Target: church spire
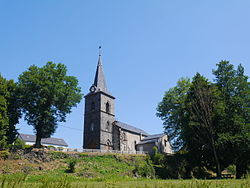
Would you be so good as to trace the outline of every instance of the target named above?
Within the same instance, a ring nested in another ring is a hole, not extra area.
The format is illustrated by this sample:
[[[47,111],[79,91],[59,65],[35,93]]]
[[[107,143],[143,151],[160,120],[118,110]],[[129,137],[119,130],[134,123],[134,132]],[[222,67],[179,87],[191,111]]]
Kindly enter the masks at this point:
[[[94,84],[92,84],[96,87],[96,91],[102,91],[108,93],[105,79],[102,65],[101,50],[101,46],[99,46],[99,55],[97,68],[95,76]]]

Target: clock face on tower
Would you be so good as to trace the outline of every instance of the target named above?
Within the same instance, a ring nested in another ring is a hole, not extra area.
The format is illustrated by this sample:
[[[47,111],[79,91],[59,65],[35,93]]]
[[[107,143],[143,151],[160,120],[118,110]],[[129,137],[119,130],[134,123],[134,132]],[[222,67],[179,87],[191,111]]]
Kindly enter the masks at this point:
[[[95,92],[96,88],[96,86],[92,85],[90,88],[90,92]]]

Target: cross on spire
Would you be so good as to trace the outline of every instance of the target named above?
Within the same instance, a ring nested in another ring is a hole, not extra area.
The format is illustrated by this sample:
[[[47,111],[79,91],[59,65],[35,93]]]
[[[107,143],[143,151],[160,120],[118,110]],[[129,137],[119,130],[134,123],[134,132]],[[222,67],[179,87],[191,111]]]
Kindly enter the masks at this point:
[[[101,49],[101,46],[99,46],[99,56],[101,56],[101,51],[102,53]]]

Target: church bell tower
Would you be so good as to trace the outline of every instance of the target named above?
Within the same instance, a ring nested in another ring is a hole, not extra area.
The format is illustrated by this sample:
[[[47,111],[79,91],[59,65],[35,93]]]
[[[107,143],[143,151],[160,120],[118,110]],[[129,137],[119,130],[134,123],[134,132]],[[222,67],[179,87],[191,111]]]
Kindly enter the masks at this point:
[[[112,123],[115,121],[114,104],[115,97],[114,97],[108,92],[105,80],[102,63],[102,59],[101,54],[99,54],[98,63],[95,76],[94,82],[92,86],[90,87],[89,92],[85,97],[85,102],[84,125],[84,132],[83,149],[96,149],[109,150],[113,149],[113,139],[112,134],[113,130]]]

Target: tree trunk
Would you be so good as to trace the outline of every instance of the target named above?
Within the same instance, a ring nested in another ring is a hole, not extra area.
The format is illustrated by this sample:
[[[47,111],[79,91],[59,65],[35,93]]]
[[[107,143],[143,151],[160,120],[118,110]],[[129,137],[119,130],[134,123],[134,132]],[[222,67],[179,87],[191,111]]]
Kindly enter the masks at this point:
[[[38,133],[36,136],[36,139],[35,146],[33,147],[37,148],[41,148],[41,137]]]
[[[214,141],[212,137],[211,139],[212,143],[211,142],[213,152],[214,158],[216,165],[216,169],[217,173],[216,171],[217,177],[217,178],[221,178],[221,169],[219,160],[217,154],[215,147]]]

